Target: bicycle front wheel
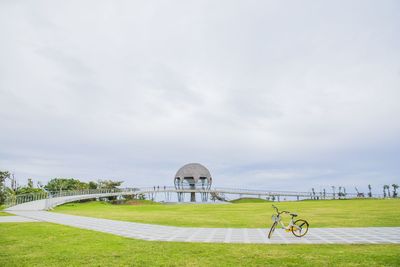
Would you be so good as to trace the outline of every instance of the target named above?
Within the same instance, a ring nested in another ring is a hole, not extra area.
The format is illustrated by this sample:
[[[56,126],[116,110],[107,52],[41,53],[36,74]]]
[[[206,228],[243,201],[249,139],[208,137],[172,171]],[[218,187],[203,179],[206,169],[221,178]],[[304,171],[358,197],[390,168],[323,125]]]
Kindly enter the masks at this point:
[[[269,240],[270,239],[276,227],[277,223],[278,222],[274,222],[270,229],[268,236]]]
[[[308,233],[309,224],[307,221],[300,219],[295,221],[293,226],[292,227],[292,233],[297,237],[301,237]]]

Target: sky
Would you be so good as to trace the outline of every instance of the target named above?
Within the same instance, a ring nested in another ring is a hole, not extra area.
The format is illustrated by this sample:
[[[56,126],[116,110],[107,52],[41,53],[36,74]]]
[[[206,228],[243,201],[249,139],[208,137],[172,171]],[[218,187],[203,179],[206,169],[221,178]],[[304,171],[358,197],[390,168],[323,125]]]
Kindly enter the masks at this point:
[[[29,178],[43,182],[56,177],[72,177],[85,181],[101,179],[124,180],[123,186],[172,185],[175,172],[185,163],[198,162],[210,169],[215,186],[288,190],[306,190],[345,186],[349,193],[356,186],[363,192],[371,183],[374,192],[380,193],[383,184],[400,183],[400,1],[337,0],[333,1],[233,1],[148,0],[144,1],[36,1],[0,0],[0,169],[13,172],[21,185]]]

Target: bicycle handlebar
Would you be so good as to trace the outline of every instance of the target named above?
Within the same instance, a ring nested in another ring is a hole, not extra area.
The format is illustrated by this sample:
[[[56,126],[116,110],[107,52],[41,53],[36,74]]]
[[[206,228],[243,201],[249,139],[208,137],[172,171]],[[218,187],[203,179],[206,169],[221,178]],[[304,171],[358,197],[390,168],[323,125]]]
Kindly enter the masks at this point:
[[[274,205],[271,206],[276,210],[276,211],[279,215],[279,211],[278,208]]]
[[[276,210],[276,211],[278,214],[287,213],[287,214],[291,212],[288,211],[283,211],[279,212],[278,208],[274,205],[271,206]]]

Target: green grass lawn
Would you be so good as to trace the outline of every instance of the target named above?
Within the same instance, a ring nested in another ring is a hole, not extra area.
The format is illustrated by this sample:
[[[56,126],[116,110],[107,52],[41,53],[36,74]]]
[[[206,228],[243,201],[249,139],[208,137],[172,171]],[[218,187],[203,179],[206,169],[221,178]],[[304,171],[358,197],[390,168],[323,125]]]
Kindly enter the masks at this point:
[[[1,211],[5,208],[4,205],[0,205],[0,216],[8,216],[13,215],[8,213]]]
[[[85,203],[72,203],[57,207],[54,211],[69,214],[137,222],[167,225],[203,227],[235,227],[262,228],[270,226],[270,218],[273,212],[270,202],[258,203],[247,203],[214,205],[210,204],[198,205],[168,205],[164,204],[152,205],[114,205],[103,202],[89,202]],[[357,199],[353,200],[336,200],[314,201],[284,202],[273,203],[280,208],[298,213],[300,218],[308,220],[311,227],[357,227],[380,226],[400,226],[400,199]],[[290,217],[285,217],[287,222]]]
[[[238,199],[230,201],[232,203],[238,203],[236,204],[243,203],[266,203],[264,202],[273,203],[264,199],[256,198],[241,198],[239,199]]]
[[[400,266],[400,245],[265,245],[243,244],[218,244],[163,242],[152,242],[125,238],[107,234],[48,223],[1,223],[0,228],[0,266],[157,266],[323,266]]]

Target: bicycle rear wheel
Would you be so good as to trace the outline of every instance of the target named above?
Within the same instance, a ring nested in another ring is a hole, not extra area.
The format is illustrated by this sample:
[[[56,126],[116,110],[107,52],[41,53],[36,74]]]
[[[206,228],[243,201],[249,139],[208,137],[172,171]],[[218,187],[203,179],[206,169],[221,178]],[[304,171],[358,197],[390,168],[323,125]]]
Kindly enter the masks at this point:
[[[302,219],[300,219],[295,221],[293,226],[292,227],[292,233],[297,237],[301,237],[307,234],[309,226],[309,223],[306,221]]]
[[[269,240],[271,238],[272,234],[274,231],[276,227],[277,223],[278,222],[274,222],[270,229],[268,236]]]

